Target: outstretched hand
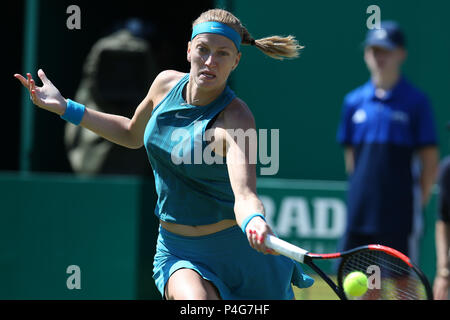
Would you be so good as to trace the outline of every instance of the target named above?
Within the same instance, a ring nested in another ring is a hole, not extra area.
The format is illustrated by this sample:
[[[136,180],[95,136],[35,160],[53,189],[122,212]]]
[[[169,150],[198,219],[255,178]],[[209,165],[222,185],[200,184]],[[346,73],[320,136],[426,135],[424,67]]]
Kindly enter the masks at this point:
[[[24,87],[28,89],[30,96],[31,101],[37,106],[46,110],[56,113],[60,115],[64,114],[67,104],[66,99],[61,95],[59,91],[47,77],[42,69],[38,69],[38,75],[44,85],[41,87],[36,86],[35,82],[32,77],[30,73],[27,73],[26,78],[19,74],[14,74],[14,77],[20,81]]]

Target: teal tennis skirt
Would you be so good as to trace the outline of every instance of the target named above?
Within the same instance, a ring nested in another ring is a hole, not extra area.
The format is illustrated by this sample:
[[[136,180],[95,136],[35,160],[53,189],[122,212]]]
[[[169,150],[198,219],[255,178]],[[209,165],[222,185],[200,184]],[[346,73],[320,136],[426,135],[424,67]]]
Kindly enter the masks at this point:
[[[304,273],[300,265],[289,258],[279,255],[262,254],[251,248],[245,235],[238,226],[232,227],[210,235],[198,237],[189,237],[173,234],[160,226],[154,261],[153,277],[157,287],[163,298],[165,285],[172,274],[179,269],[186,268],[194,270],[207,280],[213,283],[218,290],[222,299],[238,300],[243,299],[268,299],[272,300],[293,299],[294,295],[291,283],[302,289],[311,286],[314,280]]]

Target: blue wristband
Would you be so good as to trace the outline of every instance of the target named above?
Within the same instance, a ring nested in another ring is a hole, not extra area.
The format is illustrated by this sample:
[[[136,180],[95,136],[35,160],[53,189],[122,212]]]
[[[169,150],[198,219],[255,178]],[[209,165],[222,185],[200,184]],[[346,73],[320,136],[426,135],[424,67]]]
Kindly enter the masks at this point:
[[[81,122],[84,115],[85,110],[85,106],[69,99],[67,99],[67,107],[65,113],[60,117],[63,119],[75,125],[79,125]]]
[[[244,233],[246,233],[246,228],[249,222],[254,218],[258,216],[262,218],[265,222],[265,216],[261,213],[255,213],[246,217],[242,223],[242,224],[241,228]]]

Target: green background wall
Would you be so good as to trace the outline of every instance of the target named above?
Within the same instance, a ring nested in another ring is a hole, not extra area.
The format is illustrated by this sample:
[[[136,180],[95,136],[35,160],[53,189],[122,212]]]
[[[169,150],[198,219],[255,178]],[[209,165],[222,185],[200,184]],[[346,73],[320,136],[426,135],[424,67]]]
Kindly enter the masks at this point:
[[[70,175],[43,174],[21,175],[2,173],[0,177],[0,299],[126,299],[159,298],[152,277],[152,266],[155,249],[158,224],[153,214],[155,198],[153,182],[131,177],[77,178]],[[66,282],[70,275],[66,271],[69,265],[78,265],[81,271],[81,289],[68,289]]]

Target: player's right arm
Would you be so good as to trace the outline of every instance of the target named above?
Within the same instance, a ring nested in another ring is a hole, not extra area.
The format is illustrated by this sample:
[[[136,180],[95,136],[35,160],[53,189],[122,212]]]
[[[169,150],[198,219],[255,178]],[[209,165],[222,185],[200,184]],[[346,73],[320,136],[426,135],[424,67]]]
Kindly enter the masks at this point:
[[[100,136],[112,142],[125,147],[135,149],[142,147],[145,128],[154,107],[165,95],[179,78],[181,73],[174,71],[163,71],[156,77],[149,90],[146,96],[138,106],[132,118],[130,119],[126,117],[98,111],[86,107],[84,115],[80,125],[81,126],[94,132]],[[51,112],[61,115],[65,112],[67,105],[67,99],[64,98],[59,91],[47,77],[43,71],[39,70],[38,75],[44,85],[41,87],[37,87],[29,72],[26,78],[18,74],[13,75],[29,90],[31,99],[35,105]]]

